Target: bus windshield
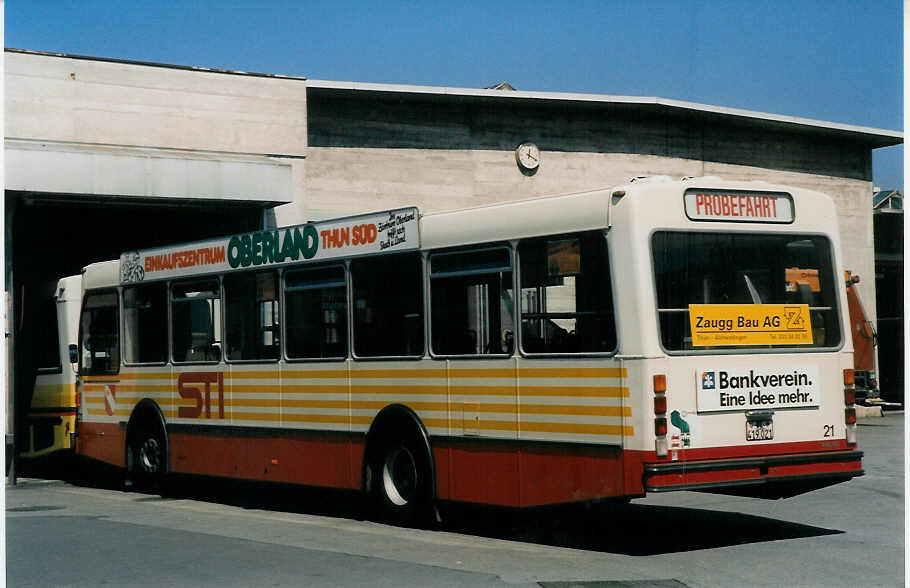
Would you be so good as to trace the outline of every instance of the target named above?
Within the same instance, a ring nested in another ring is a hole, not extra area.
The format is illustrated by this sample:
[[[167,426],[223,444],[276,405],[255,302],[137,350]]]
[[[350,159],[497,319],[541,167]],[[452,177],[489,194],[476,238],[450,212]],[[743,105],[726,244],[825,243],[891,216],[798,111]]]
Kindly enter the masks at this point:
[[[841,343],[840,323],[837,308],[836,284],[831,245],[827,237],[810,235],[680,232],[663,231],[653,234],[652,245],[661,341],[667,351],[684,351],[706,349],[692,345],[689,315],[689,304],[804,304],[809,306],[811,320],[812,342],[798,348],[833,348]],[[744,349],[793,348],[793,344],[776,345],[743,345],[715,347],[709,349]]]

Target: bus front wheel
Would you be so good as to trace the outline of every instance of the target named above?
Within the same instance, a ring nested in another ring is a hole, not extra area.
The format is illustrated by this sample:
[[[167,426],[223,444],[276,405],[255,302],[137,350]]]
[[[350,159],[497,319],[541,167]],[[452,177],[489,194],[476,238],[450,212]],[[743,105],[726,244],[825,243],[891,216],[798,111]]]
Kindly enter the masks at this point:
[[[128,472],[134,488],[142,492],[160,492],[163,486],[164,476],[167,461],[165,440],[162,433],[154,427],[146,426],[141,429],[133,436],[128,448]]]

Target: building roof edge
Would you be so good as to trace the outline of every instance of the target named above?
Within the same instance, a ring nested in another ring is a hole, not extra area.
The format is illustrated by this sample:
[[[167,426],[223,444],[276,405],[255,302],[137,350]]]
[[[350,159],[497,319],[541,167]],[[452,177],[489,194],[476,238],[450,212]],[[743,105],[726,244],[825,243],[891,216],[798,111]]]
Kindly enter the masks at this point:
[[[903,144],[903,133],[898,131],[784,115],[649,96],[608,95],[604,94],[528,91],[519,90],[506,92],[490,89],[370,83],[307,79],[307,87],[342,91],[411,94],[416,95],[498,99],[509,100],[585,102],[611,104],[648,105],[770,122],[862,135],[878,140],[870,141],[882,147]]]

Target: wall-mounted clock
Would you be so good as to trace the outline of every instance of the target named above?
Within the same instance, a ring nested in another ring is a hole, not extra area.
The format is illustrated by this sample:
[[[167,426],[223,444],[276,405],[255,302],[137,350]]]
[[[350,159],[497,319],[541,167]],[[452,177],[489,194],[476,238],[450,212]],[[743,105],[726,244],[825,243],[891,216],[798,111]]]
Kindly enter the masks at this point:
[[[533,143],[526,142],[519,145],[516,149],[515,155],[518,166],[525,171],[533,171],[537,170],[540,164],[540,151],[537,145]]]

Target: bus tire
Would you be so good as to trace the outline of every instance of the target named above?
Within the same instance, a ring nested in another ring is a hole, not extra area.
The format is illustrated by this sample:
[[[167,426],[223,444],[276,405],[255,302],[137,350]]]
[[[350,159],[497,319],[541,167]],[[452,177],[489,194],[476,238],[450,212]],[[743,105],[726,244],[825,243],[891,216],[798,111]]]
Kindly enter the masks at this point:
[[[434,511],[435,487],[434,465],[425,430],[415,415],[411,411],[385,416],[379,430],[371,429],[368,439],[365,485],[377,516],[382,521],[405,526],[423,526],[431,522]]]
[[[168,461],[168,444],[164,424],[157,406],[151,405],[135,412],[128,426],[126,456],[127,462],[127,474],[134,490],[150,493],[159,493],[163,491]]]

